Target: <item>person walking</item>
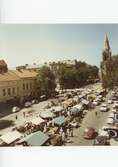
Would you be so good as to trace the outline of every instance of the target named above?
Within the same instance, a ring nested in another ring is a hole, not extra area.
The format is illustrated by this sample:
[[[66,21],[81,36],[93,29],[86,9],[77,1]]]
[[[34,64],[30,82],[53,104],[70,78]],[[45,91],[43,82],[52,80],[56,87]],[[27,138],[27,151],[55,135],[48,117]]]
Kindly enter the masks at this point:
[[[71,137],[73,137],[73,128],[71,126],[70,133]]]
[[[67,115],[70,116],[70,111],[68,109]]]
[[[97,115],[97,110],[95,113],[96,117]]]
[[[15,117],[16,121],[18,118],[17,114]]]
[[[71,128],[70,135],[71,133],[71,137],[73,137],[73,128]]]
[[[25,112],[23,112],[23,115],[25,119]]]
[[[43,132],[46,133],[47,129],[47,128],[46,124],[45,124]]]
[[[70,134],[70,130],[71,129],[67,128],[67,135],[69,138]]]
[[[63,130],[62,127],[61,127],[59,132],[62,137]]]
[[[65,134],[63,130],[61,137],[62,136],[63,143],[65,140]]]

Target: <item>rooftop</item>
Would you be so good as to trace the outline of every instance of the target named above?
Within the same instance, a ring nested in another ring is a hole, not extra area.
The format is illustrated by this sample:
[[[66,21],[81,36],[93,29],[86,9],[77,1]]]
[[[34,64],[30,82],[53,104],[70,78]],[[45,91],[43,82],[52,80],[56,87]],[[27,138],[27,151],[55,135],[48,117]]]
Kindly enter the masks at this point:
[[[0,72],[0,81],[10,81],[19,80],[20,79],[19,76],[14,73],[14,70],[9,70],[6,72],[1,74]]]
[[[20,70],[14,70],[14,74],[16,74],[19,78],[23,79],[24,78],[31,78],[36,77],[37,74],[38,73],[33,70],[27,70],[23,69],[25,70],[22,69]]]

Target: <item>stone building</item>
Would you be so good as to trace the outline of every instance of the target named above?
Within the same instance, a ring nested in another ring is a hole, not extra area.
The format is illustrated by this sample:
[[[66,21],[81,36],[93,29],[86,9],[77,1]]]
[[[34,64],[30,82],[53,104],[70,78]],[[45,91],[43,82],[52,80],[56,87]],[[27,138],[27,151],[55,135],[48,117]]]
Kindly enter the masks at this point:
[[[18,102],[18,101],[22,103],[23,102],[27,100],[35,98],[37,96],[36,92],[36,80],[37,72],[35,70],[21,69],[20,68],[16,70],[9,70],[7,66],[7,65],[4,60],[0,60],[0,103],[8,103],[8,104],[12,102]]]
[[[106,36],[104,46],[104,48],[102,54],[102,61],[100,65],[101,77],[102,84],[103,88],[111,88],[117,85],[118,85],[118,56],[116,55],[117,56],[112,56],[112,53],[109,42],[107,35]]]

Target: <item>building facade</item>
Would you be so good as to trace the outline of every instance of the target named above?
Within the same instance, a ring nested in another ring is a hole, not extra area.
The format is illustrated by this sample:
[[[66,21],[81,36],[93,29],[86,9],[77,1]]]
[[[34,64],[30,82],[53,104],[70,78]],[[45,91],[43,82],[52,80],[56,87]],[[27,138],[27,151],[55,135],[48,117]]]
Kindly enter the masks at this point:
[[[22,69],[24,68],[13,70],[8,70],[8,69],[7,65],[4,60],[0,60],[0,103],[5,103],[18,102],[23,103],[23,102],[31,99],[36,98],[37,94],[36,93],[36,80],[37,72],[35,70],[27,69]]]

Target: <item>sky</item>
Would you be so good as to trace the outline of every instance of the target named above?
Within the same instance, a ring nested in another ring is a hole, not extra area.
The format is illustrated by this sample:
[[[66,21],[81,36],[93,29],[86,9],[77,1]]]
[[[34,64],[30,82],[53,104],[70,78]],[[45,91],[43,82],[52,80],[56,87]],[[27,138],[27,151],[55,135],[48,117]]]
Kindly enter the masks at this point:
[[[99,66],[102,59],[102,51],[104,47],[105,34],[107,33],[112,51],[113,55],[118,53],[118,24],[15,24],[0,24],[0,59],[4,59],[9,67],[14,67],[20,65],[37,63],[35,64],[41,64],[45,62],[53,61],[70,60],[76,59],[81,61],[85,61],[86,63]]]

